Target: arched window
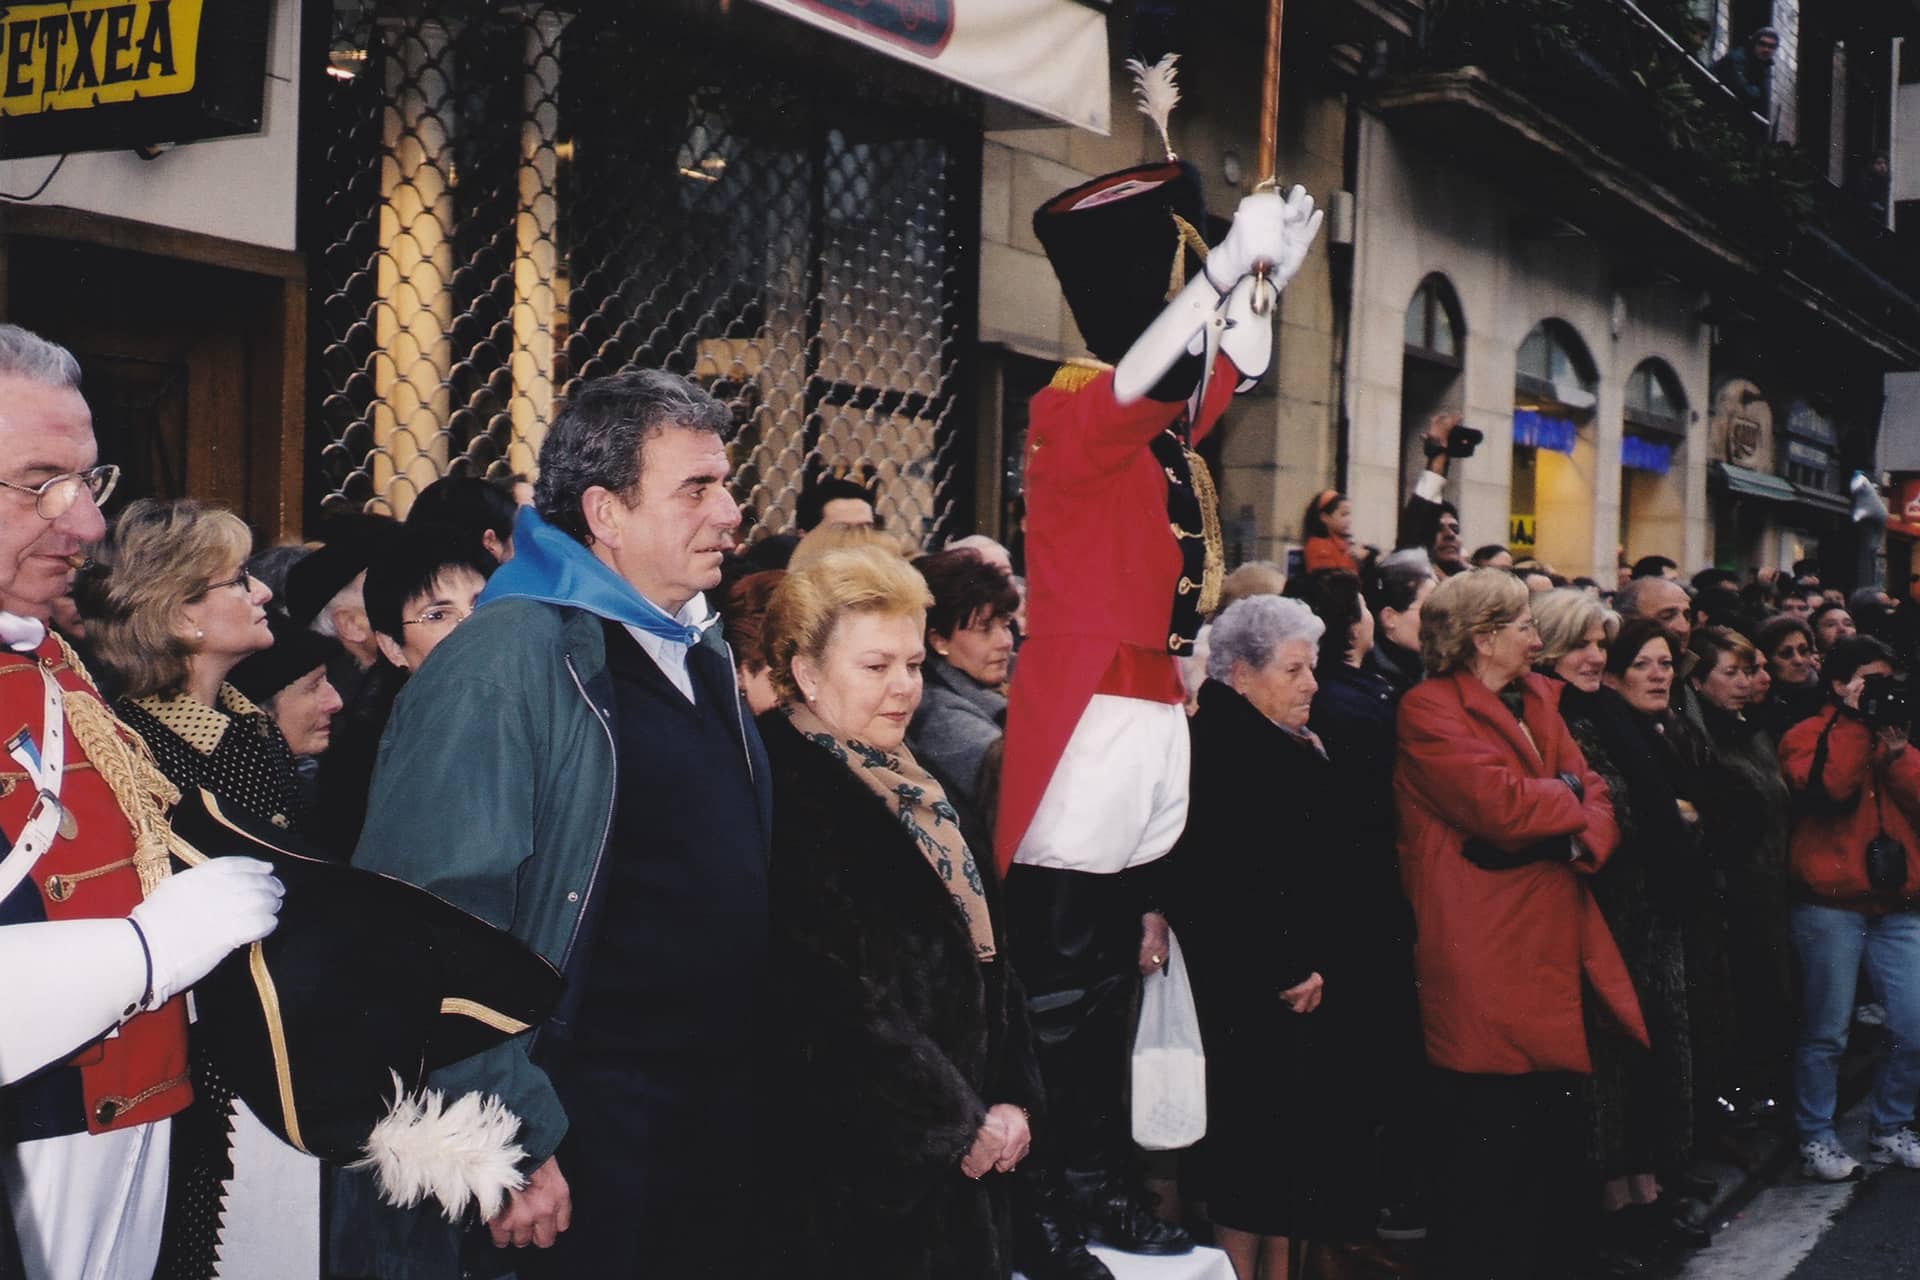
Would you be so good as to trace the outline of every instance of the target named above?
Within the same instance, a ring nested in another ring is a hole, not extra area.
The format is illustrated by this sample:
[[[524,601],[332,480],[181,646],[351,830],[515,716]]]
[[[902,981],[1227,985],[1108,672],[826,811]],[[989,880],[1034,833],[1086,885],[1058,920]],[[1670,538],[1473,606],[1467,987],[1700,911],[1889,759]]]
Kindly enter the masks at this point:
[[[1406,312],[1404,323],[1404,341],[1407,355],[1458,368],[1462,362],[1465,327],[1457,295],[1443,274],[1435,273],[1425,277],[1415,292]]]
[[[1521,396],[1538,398],[1575,411],[1590,410],[1596,404],[1597,373],[1595,363],[1577,332],[1564,321],[1550,319],[1539,323],[1524,339],[1517,352],[1516,393]]]
[[[1650,358],[1637,365],[1627,380],[1624,397],[1623,416],[1627,426],[1678,435],[1685,435],[1687,403],[1678,379],[1671,367],[1660,359]]]

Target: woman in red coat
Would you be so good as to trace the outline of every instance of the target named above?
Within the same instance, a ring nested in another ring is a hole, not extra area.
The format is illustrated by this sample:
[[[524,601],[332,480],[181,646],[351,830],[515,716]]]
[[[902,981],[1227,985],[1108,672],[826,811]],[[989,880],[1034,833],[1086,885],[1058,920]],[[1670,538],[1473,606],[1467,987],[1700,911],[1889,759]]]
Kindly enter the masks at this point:
[[[1395,790],[1403,881],[1417,918],[1416,964],[1425,1048],[1435,1070],[1435,1187],[1429,1244],[1437,1277],[1527,1280],[1547,1269],[1547,1251],[1571,1238],[1570,1221],[1589,1197],[1579,1182],[1585,1131],[1577,1077],[1591,1070],[1583,1017],[1583,982],[1593,988],[1609,1017],[1644,1046],[1646,1031],[1629,976],[1585,881],[1611,854],[1619,838],[1604,784],[1585,762],[1557,712],[1557,686],[1528,670],[1541,648],[1525,585],[1508,573],[1484,569],[1455,576],[1437,588],[1422,610],[1421,646],[1428,677],[1400,702]]]

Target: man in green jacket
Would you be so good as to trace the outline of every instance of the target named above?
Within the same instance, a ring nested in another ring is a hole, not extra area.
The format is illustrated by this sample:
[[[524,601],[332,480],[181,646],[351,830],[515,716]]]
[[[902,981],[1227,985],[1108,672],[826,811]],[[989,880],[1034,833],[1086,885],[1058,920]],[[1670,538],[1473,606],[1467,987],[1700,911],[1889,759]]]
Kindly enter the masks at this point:
[[[449,1224],[427,1209],[385,1205],[360,1174],[338,1174],[330,1240],[335,1274],[412,1280],[475,1274],[739,1276],[749,1265],[747,1183],[754,1166],[752,1049],[764,977],[770,799],[762,745],[734,687],[733,660],[702,594],[716,585],[740,515],[726,487],[728,410],[679,376],[641,371],[588,382],[556,416],[542,447],[534,507],[521,510],[514,534],[516,557],[493,577],[476,610],[408,681],[383,738],[356,864],[416,883],[519,936],[566,974],[562,1005],[545,1024],[433,1076],[449,1096],[474,1089],[495,1093],[520,1120],[526,1183],[492,1221]]]

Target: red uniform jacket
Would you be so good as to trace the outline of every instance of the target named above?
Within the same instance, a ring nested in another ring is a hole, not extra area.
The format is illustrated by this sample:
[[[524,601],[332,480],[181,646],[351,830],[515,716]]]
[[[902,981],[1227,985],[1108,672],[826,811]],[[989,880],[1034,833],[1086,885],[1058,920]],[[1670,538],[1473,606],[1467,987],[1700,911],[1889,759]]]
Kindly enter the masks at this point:
[[[1920,896],[1920,750],[1912,746],[1890,761],[1880,754],[1878,768],[1869,768],[1877,753],[1870,728],[1859,719],[1830,706],[1815,717],[1801,722],[1783,736],[1778,753],[1783,773],[1799,804],[1789,843],[1790,866],[1794,879],[1809,898],[1833,906],[1876,913],[1913,905]],[[1866,877],[1865,848],[1882,829],[1905,845],[1908,875],[1903,893],[1884,894],[1873,892]],[[1826,736],[1824,759],[1818,759],[1818,793],[1810,795],[1823,732]]]
[[[81,1049],[74,1057],[0,1091],[0,1106],[8,1109],[21,1141],[87,1130],[96,1133],[154,1121],[177,1113],[191,1101],[184,997],[176,997],[153,1012],[137,1014],[110,1034]],[[32,921],[124,917],[141,901],[131,830],[110,789],[69,732],[60,800],[75,820],[75,838],[58,837],[36,863],[30,877],[0,904],[0,927]],[[41,740],[44,692],[35,664],[53,669],[63,690],[91,690],[82,674],[65,666],[57,641],[50,636],[31,654],[0,651],[0,739],[25,726],[36,742]],[[0,856],[22,828],[37,796],[33,785],[4,753],[0,753]],[[9,981],[31,981],[31,975],[10,975]]]
[[[1557,713],[1559,684],[1538,675],[1523,679],[1523,715],[1532,743],[1500,698],[1471,674],[1458,673],[1417,684],[1400,702],[1395,788],[1402,878],[1418,922],[1415,957],[1427,1057],[1437,1066],[1455,1072],[1497,1074],[1591,1070],[1582,1012],[1583,975],[1619,1024],[1644,1045],[1648,1035],[1631,981],[1604,919],[1583,880],[1613,853],[1619,837],[1605,783],[1588,766]],[[1561,834],[1575,836],[1589,855],[1573,865],[1537,862],[1502,871],[1483,870],[1460,854],[1467,836],[1476,836],[1510,852]],[[1556,776],[1565,771],[1583,779],[1584,801]]]
[[[995,852],[1002,872],[1010,864],[1079,719],[1123,645],[1164,657],[1173,703],[1184,700],[1169,641],[1174,596],[1180,584],[1182,559],[1168,516],[1168,477],[1148,446],[1183,414],[1184,404],[1143,399],[1125,407],[1114,402],[1110,369],[1077,392],[1043,389],[1030,403],[1025,494],[1028,639],[1021,650],[1009,700]],[[1228,406],[1239,375],[1227,358],[1220,356],[1191,438],[1197,444]]]

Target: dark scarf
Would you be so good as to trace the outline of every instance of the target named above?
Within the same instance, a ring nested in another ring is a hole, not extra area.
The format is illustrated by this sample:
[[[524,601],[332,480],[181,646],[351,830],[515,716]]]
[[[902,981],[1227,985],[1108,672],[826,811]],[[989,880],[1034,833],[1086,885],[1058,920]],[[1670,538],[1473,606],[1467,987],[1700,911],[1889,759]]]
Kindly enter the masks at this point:
[[[1681,815],[1682,794],[1675,784],[1683,772],[1679,755],[1666,735],[1667,719],[1638,712],[1610,687],[1589,695],[1567,684],[1561,697],[1561,713],[1567,721],[1584,720],[1625,789],[1625,806],[1631,822],[1631,844],[1623,840],[1623,852],[1643,859],[1650,888],[1668,909],[1683,909],[1697,892],[1698,857],[1692,831]]]

